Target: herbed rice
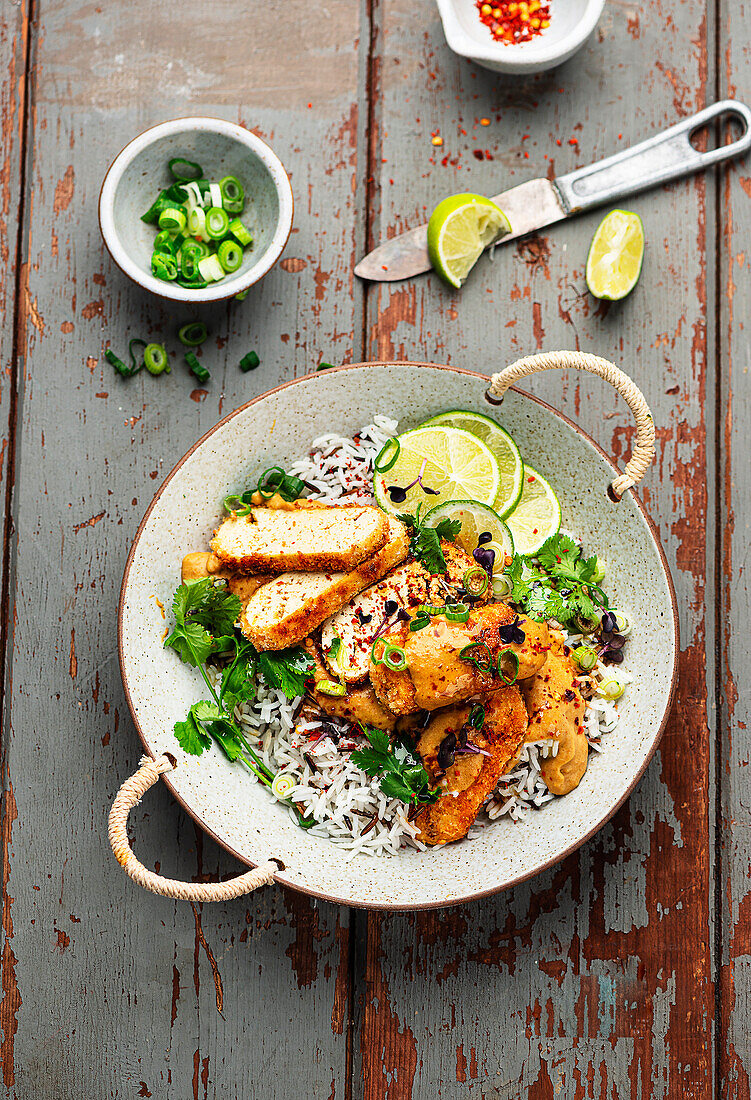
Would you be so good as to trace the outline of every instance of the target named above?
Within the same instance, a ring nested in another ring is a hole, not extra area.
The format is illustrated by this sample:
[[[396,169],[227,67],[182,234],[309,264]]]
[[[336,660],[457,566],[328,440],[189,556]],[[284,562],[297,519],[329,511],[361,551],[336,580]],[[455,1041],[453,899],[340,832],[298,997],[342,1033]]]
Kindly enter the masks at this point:
[[[409,809],[403,802],[383,796],[378,777],[370,778],[351,762],[350,752],[364,743],[364,738],[353,737],[351,725],[313,715],[299,698],[290,702],[282,692],[259,683],[256,699],[237,708],[235,714],[251,744],[272,770],[291,775],[297,784],[287,796],[318,823],[308,831],[347,850],[349,859],[359,854],[391,855],[408,850],[425,850],[426,846],[416,838],[420,825],[409,820]],[[327,501],[343,499],[371,504],[374,460],[388,439],[397,433],[398,421],[378,415],[353,438],[327,434],[314,439],[309,456],[290,465],[289,472],[305,480],[314,490],[310,496]],[[518,823],[528,820],[532,812],[556,797],[550,792],[541,775],[541,761],[558,752],[557,741],[550,739],[525,744],[514,770],[502,777],[466,838],[472,840],[485,827],[503,818]],[[597,688],[610,671],[599,662],[589,675],[590,696],[583,716],[591,752],[603,752],[603,738],[613,731],[619,719],[617,706],[603,697]],[[582,635],[566,635],[566,644],[574,647],[583,641]],[[628,684],[633,679],[620,665],[618,677]],[[281,803],[296,822],[294,809]],[[280,802],[268,788],[268,796]]]

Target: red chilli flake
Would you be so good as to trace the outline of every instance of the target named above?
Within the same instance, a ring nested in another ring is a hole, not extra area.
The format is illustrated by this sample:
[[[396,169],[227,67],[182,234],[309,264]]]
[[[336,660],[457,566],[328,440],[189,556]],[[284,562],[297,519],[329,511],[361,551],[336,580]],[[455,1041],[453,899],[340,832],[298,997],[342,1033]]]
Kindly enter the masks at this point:
[[[484,0],[475,0],[481,22],[487,26],[494,39],[505,44],[516,44],[530,40],[540,34],[550,26],[550,3],[543,0],[499,0],[490,4]]]

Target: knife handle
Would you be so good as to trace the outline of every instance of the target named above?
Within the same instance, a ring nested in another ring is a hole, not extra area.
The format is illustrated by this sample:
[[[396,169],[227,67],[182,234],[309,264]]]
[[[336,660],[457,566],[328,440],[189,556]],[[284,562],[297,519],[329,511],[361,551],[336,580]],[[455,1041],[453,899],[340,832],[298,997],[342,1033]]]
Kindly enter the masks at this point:
[[[744,153],[751,147],[751,109],[737,100],[725,100],[716,103],[647,140],[601,161],[556,178],[555,182],[568,213],[577,213],[685,176]],[[706,152],[697,151],[691,143],[691,136],[699,127],[723,116],[733,118],[741,124],[742,134],[737,140]]]

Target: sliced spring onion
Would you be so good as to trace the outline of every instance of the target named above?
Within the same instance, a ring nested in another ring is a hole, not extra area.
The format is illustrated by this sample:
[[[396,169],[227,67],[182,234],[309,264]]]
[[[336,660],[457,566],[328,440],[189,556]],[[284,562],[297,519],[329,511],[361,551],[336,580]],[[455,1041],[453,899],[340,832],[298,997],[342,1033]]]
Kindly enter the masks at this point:
[[[234,300],[239,301],[243,301],[247,297],[250,288],[248,288],[238,293],[234,296]]]
[[[172,257],[165,253],[152,253],[151,264],[151,268],[152,274],[156,277],[166,281],[174,281],[177,276],[177,265],[175,261]]]
[[[373,664],[380,664],[384,663],[384,655],[388,642],[384,636],[380,635],[372,642],[370,657]],[[380,654],[377,650],[379,646],[383,648]]]
[[[401,444],[397,438],[393,437],[386,442],[374,461],[374,469],[376,473],[384,473],[391,469],[395,464],[399,456],[401,448]],[[321,364],[318,369],[323,369],[329,364]]]
[[[278,773],[274,778],[270,786],[271,791],[278,799],[287,799],[287,798],[296,785],[295,777],[289,773]]]
[[[157,197],[147,211],[141,216],[141,220],[148,224],[157,224],[159,216],[165,204],[166,192],[162,191]]]
[[[329,696],[336,697],[342,697],[346,695],[346,688],[344,684],[326,679],[315,684],[315,690]]]
[[[147,346],[147,342],[139,338],[132,338],[129,343],[129,353],[131,360],[133,374],[144,366],[144,350]],[[137,362],[135,350],[136,346],[142,349]]]
[[[517,681],[519,670],[519,658],[518,653],[511,649],[505,649],[499,653],[496,664],[498,675],[504,684],[508,685],[512,685]]]
[[[252,510],[252,502],[244,498],[250,494],[244,494],[242,495],[230,495],[225,498],[223,504],[224,508],[229,512],[237,516],[244,516],[249,514]]]
[[[205,235],[206,215],[202,207],[196,207],[191,209],[187,219],[187,227],[192,237],[199,237]]]
[[[221,188],[218,183],[210,183],[208,189],[211,205],[212,207],[221,208],[223,207],[223,201]]]
[[[244,207],[244,188],[238,179],[234,176],[229,175],[219,181],[219,185],[223,202],[224,209],[231,213],[241,213]]]
[[[229,226],[229,231],[243,247],[249,247],[252,243],[252,236],[247,228],[239,218],[235,218],[230,221]]]
[[[245,372],[256,369],[260,363],[259,357],[255,351],[251,351],[244,356],[240,361],[240,369]]]
[[[597,661],[597,652],[594,648],[584,645],[580,645],[573,650],[571,655],[580,670],[584,672],[590,671],[595,665]]]
[[[205,218],[205,232],[208,237],[213,240],[222,240],[227,234],[229,230],[229,220],[225,211],[220,206],[212,206],[206,211]]]
[[[330,369],[334,369],[334,365],[326,362],[322,362],[317,366],[316,371],[321,371]]]
[[[130,378],[137,372],[133,368],[129,367],[110,349],[106,349],[104,355],[107,360],[122,377]]]
[[[144,350],[144,364],[147,370],[153,375],[158,375],[166,371],[169,372],[169,362],[165,346],[157,343],[149,343]]]
[[[405,650],[402,647],[390,644],[387,644],[383,653],[382,662],[388,668],[393,671],[401,671],[405,669],[407,665]]]
[[[472,707],[467,720],[468,724],[475,729],[481,729],[485,722],[486,713],[484,705],[478,704]]]
[[[243,257],[243,251],[240,245],[233,241],[226,239],[220,244],[217,251],[219,262],[226,273],[233,273],[241,266]]]
[[[188,280],[178,276],[176,281],[178,285],[186,289],[205,289],[210,284],[205,280],[201,279],[200,276],[197,278]]]
[[[487,644],[475,642],[469,644],[462,649],[459,654],[460,658],[470,661],[480,672],[487,672],[491,670],[493,666],[493,659],[491,651]]]
[[[200,277],[199,266],[199,262],[203,258],[197,250],[182,248],[180,255],[180,272],[184,280],[193,281]]]
[[[166,229],[172,232],[180,232],[186,227],[187,221],[185,212],[179,206],[165,207],[159,214],[158,223],[161,230]]]
[[[443,613],[447,621],[456,622],[467,622],[470,614],[470,608],[465,604],[458,602],[451,604],[447,604]]]
[[[596,557],[595,571],[590,579],[593,584],[600,584],[605,577],[606,573],[606,566],[602,558]]]
[[[615,675],[610,675],[600,683],[597,689],[598,694],[609,700],[614,701],[620,698],[624,693],[626,686],[625,682]]]
[[[200,165],[196,163],[180,157],[169,159],[168,166],[169,170],[175,179],[179,181],[188,181],[197,179],[203,176],[203,171]]]
[[[193,351],[185,353],[185,360],[191,372],[199,382],[204,383],[210,379],[210,372],[201,364]]]
[[[168,200],[181,205],[187,200],[187,192],[185,186],[180,183],[174,183],[169,188],[162,192],[163,199]]]
[[[194,321],[181,326],[178,332],[178,338],[183,345],[190,348],[199,346],[207,339],[208,333],[207,325],[200,321]]]
[[[187,200],[193,209],[196,207],[203,208],[204,202],[201,190],[199,186],[194,180],[185,184],[185,189],[189,195]]]
[[[468,595],[472,597],[478,597],[483,595],[486,591],[490,582],[488,575],[485,569],[478,565],[470,567],[463,576],[462,581],[463,586]]]
[[[416,632],[425,628],[430,624],[430,618],[426,615],[421,615],[417,614],[410,622],[409,628],[410,632]]]
[[[174,239],[169,230],[164,229],[160,231],[154,239],[153,250],[157,252],[165,251],[173,255],[176,250],[174,247]]]
[[[492,589],[494,596],[500,599],[505,599],[511,594],[513,587],[511,580],[508,575],[504,574],[494,574],[492,580]]]
[[[582,615],[577,615],[574,620],[575,625],[578,631],[583,634],[592,634],[600,625],[600,618],[596,616],[590,618]]]
[[[445,611],[445,605],[429,604],[422,604],[417,607],[417,613],[426,615],[431,617],[441,615],[443,615]]]
[[[198,266],[199,272],[202,278],[208,282],[221,280],[226,275],[216,255],[211,255],[203,258],[199,261]]]
[[[631,633],[632,629],[632,623],[630,618],[626,615],[618,611],[611,610],[611,615],[615,616],[617,632],[626,638]]]
[[[285,471],[279,466],[269,468],[263,472],[258,481],[257,486],[257,490],[263,499],[268,499],[277,492],[287,476]]]

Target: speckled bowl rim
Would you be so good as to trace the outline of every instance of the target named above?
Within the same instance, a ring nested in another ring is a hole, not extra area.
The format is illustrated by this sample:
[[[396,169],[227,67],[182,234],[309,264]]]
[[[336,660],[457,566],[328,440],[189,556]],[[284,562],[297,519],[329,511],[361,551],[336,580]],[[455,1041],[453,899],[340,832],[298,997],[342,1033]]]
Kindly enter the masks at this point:
[[[209,116],[181,116],[147,128],[130,140],[113,159],[102,181],[97,206],[99,227],[104,244],[111,258],[120,270],[137,285],[157,296],[171,301],[198,304],[228,300],[251,287],[266,275],[282,254],[290,236],[294,220],[294,196],[288,174],[281,160],[268,143],[241,125]],[[124,171],[137,155],[157,138],[188,128],[176,124],[192,124],[193,129],[221,133],[236,140],[254,152],[264,164],[271,178],[279,200],[279,216],[272,240],[259,262],[242,275],[217,285],[192,292],[155,277],[132,261],[124,249],[120,248],[114,225],[114,192]],[[104,192],[112,190],[111,208],[103,215]]]
[[[582,846],[611,819],[639,783],[659,744],[672,709],[678,677],[679,629],[677,597],[666,555],[660,541],[658,530],[633,488],[631,492],[657,549],[669,590],[674,624],[674,657],[668,698],[659,726],[642,764],[626,791],[587,833],[545,863],[502,884],[443,901],[422,902],[406,905],[387,903],[354,901],[342,902],[341,899],[289,880],[282,869],[273,877],[276,883],[321,900],[358,909],[400,912],[448,908],[500,893],[528,880],[559,864]],[[120,593],[118,611],[118,656],[125,697],[135,727],[147,755],[154,758],[137,716],[131,695],[124,661],[123,622],[126,592],[132,563],[143,531],[152,511],[170,482],[196,449],[233,418],[264,399],[316,377],[315,373],[310,373],[266,391],[231,412],[200,437],[172,469],[158,489],[139,526],[127,557]],[[448,371],[479,380],[488,386],[488,375],[443,364],[401,360],[392,362],[362,362],[327,370],[326,375],[353,371],[366,367],[423,367]],[[160,777],[175,799],[194,822],[221,847],[246,867],[256,866],[208,827],[200,816],[177,791],[166,773]],[[569,418],[535,395],[513,387],[516,392],[553,414],[597,451],[616,476],[619,472],[603,449],[585,432]]]

